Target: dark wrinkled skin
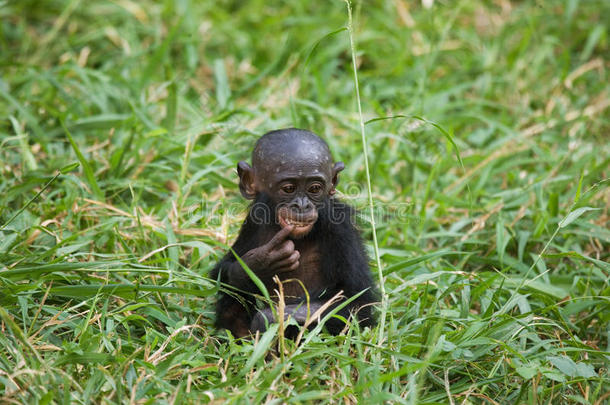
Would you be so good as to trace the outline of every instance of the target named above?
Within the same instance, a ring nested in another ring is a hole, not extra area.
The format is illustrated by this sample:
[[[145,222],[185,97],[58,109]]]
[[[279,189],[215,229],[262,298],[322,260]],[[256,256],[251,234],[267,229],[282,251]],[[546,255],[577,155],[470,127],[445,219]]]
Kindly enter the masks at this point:
[[[232,248],[271,291],[277,288],[272,279],[276,274],[283,282],[286,306],[285,310],[286,318],[290,316],[301,325],[327,301],[341,290],[346,298],[364,291],[358,298],[338,312],[347,320],[356,311],[359,323],[363,326],[373,325],[375,321],[370,304],[376,301],[376,292],[369,273],[368,262],[359,233],[352,223],[353,209],[333,198],[339,173],[344,167],[342,162],[333,163],[327,144],[315,134],[305,130],[288,129],[270,132],[258,140],[252,155],[252,167],[244,161],[239,162],[240,191],[245,198],[255,200]],[[254,332],[266,330],[266,325],[275,320],[270,308],[256,309],[251,294],[259,291],[232,253],[228,253],[211,272],[211,276],[239,290],[234,294],[220,293],[217,305],[216,327],[229,329],[235,337],[242,337]],[[332,317],[325,326],[332,333],[339,333],[345,326],[341,320]],[[310,298],[308,308],[304,289],[293,279],[298,279],[306,288]],[[336,302],[326,312],[336,307]]]

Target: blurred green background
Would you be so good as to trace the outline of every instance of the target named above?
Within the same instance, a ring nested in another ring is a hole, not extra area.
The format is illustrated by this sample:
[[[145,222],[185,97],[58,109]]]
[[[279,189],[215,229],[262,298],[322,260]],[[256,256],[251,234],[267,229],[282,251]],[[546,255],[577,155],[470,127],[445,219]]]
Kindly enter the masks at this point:
[[[356,63],[369,158],[377,234],[386,296],[384,329],[351,330],[345,335],[307,334],[305,343],[277,342],[273,334],[238,344],[224,332],[212,329],[215,281],[207,278],[208,271],[233,241],[247,207],[238,192],[235,163],[248,158],[253,144],[265,131],[292,126],[310,129],[327,140],[336,159],[346,162],[338,195],[360,209],[359,219],[376,274],[356,93],[346,2],[25,0],[0,2],[0,389],[0,403],[260,403],[382,403],[607,403],[610,393],[609,179],[610,175],[610,2],[604,0],[534,1],[355,1],[352,5]]]

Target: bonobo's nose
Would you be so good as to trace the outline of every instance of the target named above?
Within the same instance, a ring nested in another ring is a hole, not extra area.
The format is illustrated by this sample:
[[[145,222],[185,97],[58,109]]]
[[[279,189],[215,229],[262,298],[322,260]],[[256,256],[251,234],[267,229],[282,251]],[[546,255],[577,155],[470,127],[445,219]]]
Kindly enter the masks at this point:
[[[290,209],[303,213],[313,210],[315,207],[313,203],[305,196],[298,196],[293,199],[293,200],[290,205]]]

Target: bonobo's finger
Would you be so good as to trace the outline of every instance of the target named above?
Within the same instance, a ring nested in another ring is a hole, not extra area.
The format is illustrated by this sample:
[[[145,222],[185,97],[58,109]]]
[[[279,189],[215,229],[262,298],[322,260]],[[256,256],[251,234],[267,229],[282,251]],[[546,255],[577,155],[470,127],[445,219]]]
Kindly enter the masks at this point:
[[[292,240],[289,240],[285,241],[276,248],[282,255],[289,256],[294,253],[295,249],[295,245],[293,241]]]
[[[294,246],[294,242],[288,240],[273,249],[269,254],[269,258],[272,263],[281,260],[285,259],[289,257],[295,252]]]
[[[288,225],[275,234],[271,240],[268,243],[269,246],[274,246],[278,245],[285,240],[288,236],[293,230],[294,229],[294,225]]]
[[[275,274],[290,272],[294,271],[298,269],[301,263],[297,260],[296,262],[289,263],[281,265],[277,265],[271,268],[272,272]]]
[[[299,264],[300,252],[295,250],[288,258],[276,262],[272,265],[272,269],[276,270],[289,271],[296,270]]]
[[[299,268],[300,264],[300,261],[297,260],[297,261],[293,263],[290,267],[285,270],[287,271],[293,271]]]

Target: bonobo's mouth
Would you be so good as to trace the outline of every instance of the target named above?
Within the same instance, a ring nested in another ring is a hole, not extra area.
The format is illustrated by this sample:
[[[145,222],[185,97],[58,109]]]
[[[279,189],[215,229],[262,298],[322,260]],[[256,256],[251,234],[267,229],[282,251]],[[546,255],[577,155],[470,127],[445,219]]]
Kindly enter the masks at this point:
[[[317,211],[314,210],[310,213],[304,215],[300,214],[295,214],[286,209],[279,209],[278,216],[279,223],[282,228],[289,226],[294,226],[293,230],[290,234],[291,237],[296,238],[301,238],[308,234],[312,229],[318,217]]]

